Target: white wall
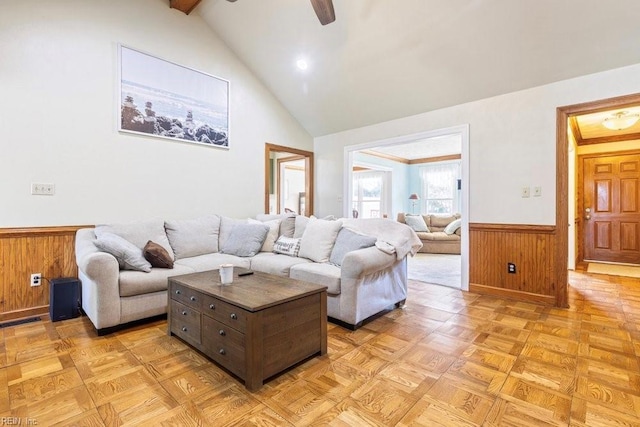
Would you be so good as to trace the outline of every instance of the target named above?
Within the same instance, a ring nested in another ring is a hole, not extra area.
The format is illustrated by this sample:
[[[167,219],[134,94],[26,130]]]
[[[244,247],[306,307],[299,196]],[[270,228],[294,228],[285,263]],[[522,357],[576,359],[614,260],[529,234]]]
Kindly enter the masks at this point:
[[[470,127],[470,197],[469,222],[491,223],[555,225],[556,127],[556,107],[569,105],[632,93],[640,92],[640,64],[543,86],[356,129],[316,138],[314,142],[316,161],[316,216],[341,215],[342,205],[339,201],[343,184],[344,147],[468,123]],[[542,186],[542,197],[521,198],[521,189],[525,186],[531,187]]]
[[[0,196],[0,227],[82,224],[133,220],[153,216],[168,218],[190,217],[211,212],[237,217],[253,215],[264,210],[264,143],[268,142],[309,150],[314,146],[312,138],[205,24],[197,14],[187,15],[170,8],[168,0],[24,0],[0,3]],[[117,43],[122,44],[230,81],[230,150],[127,134],[117,133]],[[56,196],[30,196],[30,183],[55,183]]]

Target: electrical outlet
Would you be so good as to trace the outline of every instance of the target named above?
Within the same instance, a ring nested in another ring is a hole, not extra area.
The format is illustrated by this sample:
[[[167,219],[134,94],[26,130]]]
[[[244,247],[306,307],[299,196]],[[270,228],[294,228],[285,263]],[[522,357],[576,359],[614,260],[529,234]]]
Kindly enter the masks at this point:
[[[34,195],[44,195],[53,196],[55,193],[55,184],[51,183],[32,183],[31,186],[31,194]]]
[[[516,272],[516,265],[513,263],[508,263],[508,273],[511,274],[515,274]]]
[[[527,198],[530,197],[530,187],[522,187],[522,196],[523,198]]]
[[[41,273],[33,273],[35,274],[31,274],[31,278],[30,285],[32,287],[40,286],[41,284]]]
[[[536,186],[535,188],[534,186],[533,195],[535,197],[539,197],[541,196],[541,192],[542,190],[540,186]]]

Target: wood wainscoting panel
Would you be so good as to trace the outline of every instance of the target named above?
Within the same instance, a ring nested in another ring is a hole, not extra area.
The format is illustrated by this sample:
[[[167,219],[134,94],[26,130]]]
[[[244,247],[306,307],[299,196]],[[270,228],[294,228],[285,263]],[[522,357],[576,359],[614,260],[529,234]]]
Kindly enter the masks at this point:
[[[77,277],[77,266],[75,260],[75,232],[80,228],[89,226],[65,226],[61,227],[6,228],[0,229],[0,321],[3,321],[48,313],[49,305],[49,279],[61,277]],[[40,286],[30,287],[30,278],[32,273],[41,273],[43,278]]]
[[[496,224],[487,224],[471,223],[470,228],[470,291],[527,301],[556,305],[557,292],[555,274],[555,226]],[[516,265],[515,275],[508,272],[508,262]]]

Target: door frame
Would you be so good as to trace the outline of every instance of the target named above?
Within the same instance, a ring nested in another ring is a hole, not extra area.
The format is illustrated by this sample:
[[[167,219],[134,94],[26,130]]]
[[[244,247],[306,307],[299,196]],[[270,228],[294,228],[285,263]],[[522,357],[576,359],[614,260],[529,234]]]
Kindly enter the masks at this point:
[[[556,292],[556,305],[562,307],[568,307],[568,234],[569,230],[568,215],[568,197],[573,197],[573,194],[569,194],[568,181],[568,154],[569,150],[568,123],[569,118],[574,116],[620,108],[628,107],[640,104],[640,93],[632,94],[589,102],[560,107],[556,108],[556,197],[555,264]]]

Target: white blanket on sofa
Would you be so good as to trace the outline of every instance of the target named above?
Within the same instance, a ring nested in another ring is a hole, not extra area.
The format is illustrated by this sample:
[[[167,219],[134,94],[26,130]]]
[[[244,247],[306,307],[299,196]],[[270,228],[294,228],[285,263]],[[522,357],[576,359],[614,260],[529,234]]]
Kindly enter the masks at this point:
[[[366,218],[368,219],[342,219],[343,226],[359,233],[375,237],[380,241],[388,243],[395,248],[396,256],[398,260],[403,259],[407,254],[415,255],[423,245],[421,241],[413,230],[408,226],[390,219]]]

